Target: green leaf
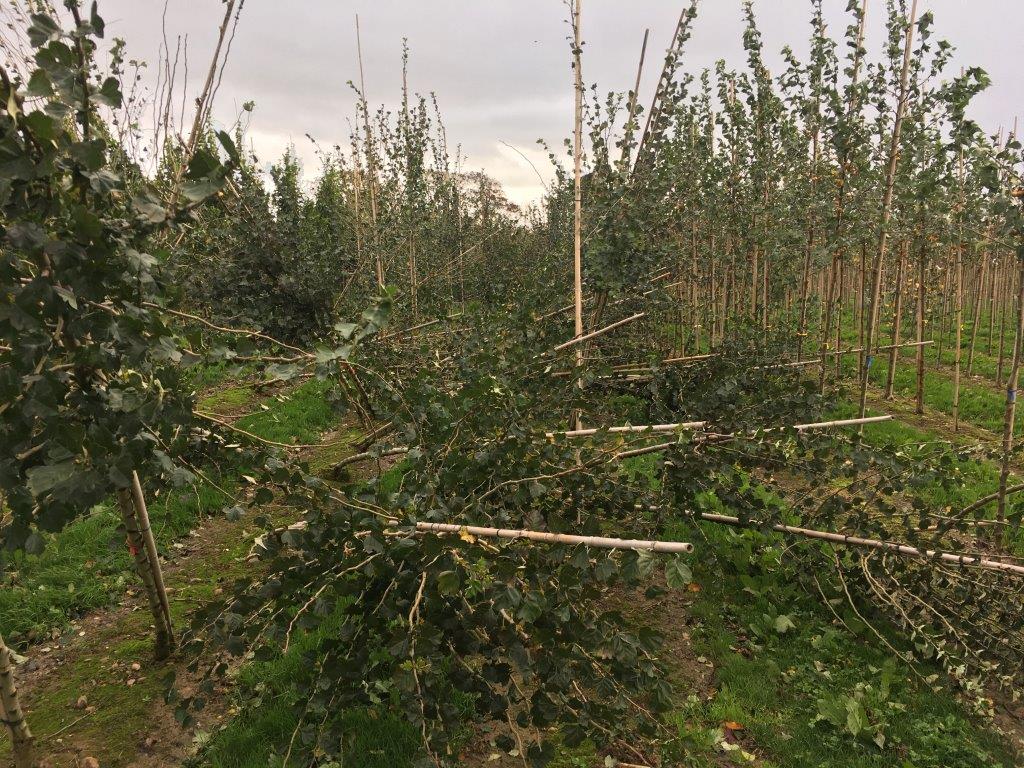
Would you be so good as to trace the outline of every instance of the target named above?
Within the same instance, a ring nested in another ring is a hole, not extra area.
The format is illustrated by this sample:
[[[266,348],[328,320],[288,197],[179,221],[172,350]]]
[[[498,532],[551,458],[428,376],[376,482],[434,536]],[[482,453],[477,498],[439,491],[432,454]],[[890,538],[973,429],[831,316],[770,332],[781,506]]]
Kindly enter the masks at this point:
[[[27,554],[34,555],[41,555],[45,548],[45,539],[37,532],[32,532],[25,541],[24,549]]]
[[[351,338],[355,331],[359,328],[358,324],[350,322],[338,322],[333,326],[336,331],[338,331],[342,338],[347,340]]]
[[[782,614],[775,618],[774,623],[775,631],[779,634],[784,634],[793,629],[795,629],[796,626],[790,615]]]
[[[678,555],[667,563],[665,570],[666,582],[669,587],[673,589],[682,589],[692,582],[692,571],[682,555]]]
[[[44,14],[32,14],[31,18],[32,22],[27,31],[31,45],[36,48],[40,48],[50,42],[58,40],[60,38],[62,30],[56,21],[50,17]]]
[[[856,737],[868,726],[867,716],[862,704],[856,699],[849,697],[846,701],[846,708],[847,712],[846,723],[846,727],[850,734]]]
[[[113,77],[108,77],[104,81],[101,87],[95,94],[95,99],[98,103],[114,109],[118,109],[122,106],[123,100],[119,82]]]
[[[229,134],[222,130],[217,132],[217,137],[232,163],[235,165],[241,165],[241,160],[240,155],[236,146],[233,140]]]
[[[97,0],[93,0],[90,13],[90,24],[96,36],[102,39],[105,34],[105,23],[101,16],[98,13],[98,9]]]
[[[216,194],[223,186],[223,182],[207,178],[199,181],[190,181],[183,184],[181,190],[182,196],[187,200],[194,203],[198,203],[203,201]]]
[[[140,218],[150,223],[157,224],[164,222],[167,218],[167,211],[160,203],[158,199],[147,191],[133,198],[132,203],[133,208]]]
[[[56,464],[35,466],[26,472],[30,491],[37,497],[42,496],[60,483],[69,479],[75,473],[75,462],[71,460]]]
[[[459,591],[460,585],[460,579],[457,573],[451,570],[447,570],[440,573],[437,578],[437,587],[439,592],[444,595],[450,595],[455,594]]]

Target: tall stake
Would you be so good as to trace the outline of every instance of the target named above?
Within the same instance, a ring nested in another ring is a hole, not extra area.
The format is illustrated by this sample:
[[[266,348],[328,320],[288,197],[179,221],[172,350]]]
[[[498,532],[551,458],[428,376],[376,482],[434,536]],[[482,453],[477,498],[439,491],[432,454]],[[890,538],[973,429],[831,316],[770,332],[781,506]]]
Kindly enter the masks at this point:
[[[579,339],[583,334],[582,292],[582,118],[584,89],[581,67],[581,0],[573,0],[572,13],[574,40],[573,52],[575,84],[574,119],[574,337]],[[581,367],[583,363],[583,347],[578,345],[576,352],[576,366]],[[574,415],[575,429],[582,428],[582,415],[577,411]]]
[[[997,519],[1000,523],[1005,522],[1007,486],[1010,470],[1010,463],[1014,432],[1016,398],[1024,339],[1024,258],[1018,258],[1017,325],[1011,366],[1007,386],[1002,445],[1002,459],[999,483],[997,509]]]
[[[845,142],[842,148],[838,164],[839,170],[839,188],[835,231],[838,246],[833,256],[832,278],[830,282],[826,302],[826,316],[820,348],[822,362],[820,370],[820,389],[824,393],[826,369],[826,360],[832,320],[834,315],[836,326],[836,350],[841,347],[842,303],[837,299],[842,290],[841,278],[836,283],[837,275],[844,273],[845,249],[842,237],[847,189],[849,150],[849,142]],[[863,0],[859,9],[859,23],[849,91],[850,95],[846,110],[848,123],[851,121],[857,107],[856,91],[863,54],[863,46],[865,31],[867,0]],[[841,358],[836,356],[836,378],[839,378],[841,371]]]
[[[365,86],[359,19],[358,13],[355,18],[360,78],[360,95],[362,100],[367,161],[367,168],[369,176],[369,188],[371,219],[374,232],[375,270],[378,289],[383,291],[384,285],[384,272],[380,248],[377,210],[376,187],[376,173],[372,137],[369,119],[369,109]]]
[[[963,220],[966,204],[964,154],[961,146],[958,160],[959,168],[960,202],[958,237],[955,254],[955,327],[954,342],[955,347],[954,360],[953,396],[952,410],[953,420],[953,428],[955,432],[959,430],[959,415],[961,380],[963,310],[963,255],[964,245]]]
[[[918,260],[918,277],[916,319],[916,340],[919,345],[916,351],[916,407],[915,412],[919,415],[924,414],[924,388],[925,366],[924,349],[926,298],[927,254],[926,239],[923,226],[921,227]]]
[[[117,492],[117,499],[125,529],[129,549],[134,561],[136,572],[143,584],[155,628],[155,640],[154,655],[157,660],[165,659],[171,654],[173,646],[173,636],[164,614],[163,605],[158,593],[147,548],[143,538],[130,491],[126,489]]]
[[[913,0],[907,26],[899,93],[889,151],[889,156],[885,187],[881,208],[879,244],[874,263],[872,292],[870,310],[870,319],[867,325],[865,347],[867,351],[861,371],[861,386],[859,408],[859,415],[862,419],[866,411],[867,391],[869,372],[872,359],[871,352],[874,345],[875,327],[878,319],[881,290],[882,264],[887,251],[889,226],[891,221],[896,172],[899,160],[900,137],[908,98],[908,83],[912,52],[913,33],[917,10],[918,0]]]
[[[11,735],[15,768],[32,768],[35,763],[33,753],[34,738],[29,728],[20,702],[13,659],[13,655],[0,635],[0,716],[8,727]]]

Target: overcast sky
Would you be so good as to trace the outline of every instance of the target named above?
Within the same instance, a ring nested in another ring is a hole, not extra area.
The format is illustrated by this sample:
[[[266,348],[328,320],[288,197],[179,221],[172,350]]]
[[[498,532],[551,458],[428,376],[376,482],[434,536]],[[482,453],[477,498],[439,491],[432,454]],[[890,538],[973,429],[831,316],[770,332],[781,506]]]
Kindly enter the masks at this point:
[[[528,154],[545,176],[551,171],[535,140],[542,137],[557,147],[572,128],[572,75],[569,63],[567,9],[562,0],[246,0],[214,115],[220,123],[231,123],[244,101],[257,103],[248,136],[262,161],[274,160],[293,142],[310,172],[317,166],[307,132],[324,145],[346,142],[356,103],[347,81],[359,81],[354,16],[359,13],[369,102],[395,105],[400,97],[402,37],[409,38],[411,89],[438,94],[450,144],[461,144],[468,170],[483,169],[501,181],[510,197],[521,204],[536,199],[543,190],[534,172],[505,142]],[[1024,4],[1018,0],[920,0],[922,9],[935,12],[935,36],[947,38],[958,48],[952,74],[962,65],[987,69],[994,85],[977,100],[972,116],[990,133],[1024,113],[1024,76],[1019,69],[1024,46]],[[583,0],[584,77],[604,91],[631,89],[645,27],[651,30],[642,102],[648,103],[683,0]],[[693,35],[685,50],[684,67],[695,72],[723,57],[736,68],[743,64],[741,0],[703,0]],[[166,31],[173,47],[177,35],[189,35],[190,85],[197,86],[208,64],[223,9],[222,0],[169,0]],[[164,0],[99,0],[110,35],[127,38],[130,55],[156,65]],[[799,53],[806,50],[810,28],[808,0],[756,0],[755,7],[773,71],[779,68],[778,50],[788,43]],[[845,0],[823,0],[833,37],[841,37],[848,23]],[[869,48],[875,49],[884,25],[884,0],[868,0]]]

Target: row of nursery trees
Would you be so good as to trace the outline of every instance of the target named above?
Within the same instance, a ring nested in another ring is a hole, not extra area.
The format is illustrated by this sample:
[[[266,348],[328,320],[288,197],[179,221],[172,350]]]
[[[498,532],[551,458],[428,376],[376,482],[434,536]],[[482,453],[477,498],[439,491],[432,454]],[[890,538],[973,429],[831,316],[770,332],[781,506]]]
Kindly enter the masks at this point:
[[[577,133],[542,209],[524,214],[511,207],[493,182],[452,158],[434,100],[403,91],[398,112],[370,111],[362,86],[350,146],[321,150],[322,172],[307,186],[292,152],[263,175],[239,131],[213,131],[209,110],[243,4],[227,0],[219,41],[192,120],[178,128],[160,96],[157,170],[144,173],[129,66],[118,43],[107,66],[99,65],[102,17],[68,2],[14,4],[0,94],[0,220],[4,232],[0,310],[0,532],[6,553],[35,553],[98,504],[118,499],[158,632],[157,655],[183,653],[207,678],[190,697],[167,693],[184,722],[241,653],[271,658],[300,634],[322,628],[291,688],[299,704],[289,753],[341,755],[346,708],[397,708],[419,729],[430,761],[451,761],[466,718],[506,723],[502,744],[543,765],[553,755],[553,735],[568,745],[588,739],[620,758],[649,763],[682,750],[663,716],[675,698],[657,654],[660,637],[609,609],[608,594],[656,589],[650,547],[585,548],[564,542],[498,544],[464,525],[655,540],[682,521],[705,548],[701,525],[726,523],[748,529],[750,560],[720,559],[718,567],[750,573],[792,568],[792,583],[903,633],[892,648],[907,664],[940,663],[961,685],[1021,685],[1021,566],[1014,563],[1020,516],[1007,503],[1012,427],[1003,443],[1001,492],[964,510],[933,511],[921,490],[955,493],[980,451],[937,446],[902,452],[829,432],[832,358],[852,323],[860,340],[862,390],[875,354],[911,334],[917,344],[961,327],[965,305],[1013,345],[1006,364],[1011,426],[1021,331],[1020,145],[1011,134],[988,139],[965,115],[969,101],[987,82],[977,69],[943,80],[952,48],[929,37],[930,17],[890,1],[884,56],[872,62],[863,45],[866,8],[854,0],[845,41],[826,35],[820,2],[812,2],[810,58],[769,74],[752,8],[747,8],[747,67],[689,75],[681,64],[696,5],[683,8],[650,108],[635,93],[587,98],[583,87],[580,1],[573,3]],[[184,633],[171,624],[144,494],[196,481],[210,465],[242,462],[253,481],[229,510],[266,524],[261,571],[194,615]],[[268,443],[197,411],[189,369],[227,359],[286,383],[320,377],[366,431],[363,452],[340,465],[331,483],[313,475],[288,445]],[[21,766],[32,765],[32,736],[17,693],[11,653],[0,644],[0,703]],[[346,465],[387,455],[402,456],[402,486],[348,479]],[[809,535],[841,546],[796,546],[782,564],[770,534]],[[270,502],[293,507],[298,525],[276,530],[259,512]],[[691,579],[685,555],[667,559],[664,582],[675,589]],[[604,429],[621,421],[663,425],[655,443],[650,432]],[[457,538],[423,529],[455,524]],[[998,526],[981,526],[998,501]],[[803,362],[829,363],[809,376]],[[786,490],[770,485],[785,470]]]

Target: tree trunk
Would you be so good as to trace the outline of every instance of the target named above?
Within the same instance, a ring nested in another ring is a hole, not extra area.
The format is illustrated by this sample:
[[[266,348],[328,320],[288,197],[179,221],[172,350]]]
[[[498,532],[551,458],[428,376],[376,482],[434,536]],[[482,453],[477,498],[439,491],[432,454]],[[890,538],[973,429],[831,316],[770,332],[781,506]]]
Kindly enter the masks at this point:
[[[962,348],[963,300],[963,247],[961,242],[956,249],[955,270],[954,279],[955,283],[954,308],[954,316],[955,328],[953,336],[954,350],[954,370],[953,393],[953,423],[954,433],[959,430],[960,377],[961,370]]]
[[[889,151],[888,165],[881,209],[879,243],[874,262],[870,320],[868,324],[867,337],[865,346],[868,356],[861,373],[859,415],[862,419],[866,411],[867,390],[872,348],[874,346],[875,326],[879,316],[881,289],[882,269],[887,250],[889,225],[891,221],[896,172],[898,168],[901,130],[908,98],[908,85],[914,27],[918,2],[913,0],[906,28],[903,62],[900,79],[900,87]]]
[[[999,494],[997,504],[997,521],[1001,523],[1006,520],[1006,505],[1007,485],[1010,469],[1010,463],[1014,432],[1015,418],[1016,391],[1018,383],[1024,333],[1024,259],[1018,258],[1017,320],[1011,369],[1008,377],[1002,445],[1002,460],[999,483]]]
[[[0,635],[0,715],[8,727],[11,735],[12,747],[15,768],[34,768],[34,738],[28,725],[20,702],[12,653]]]
[[[147,515],[145,525],[140,522],[137,506],[134,501],[134,488],[118,491],[117,498],[126,531],[129,549],[133,557],[138,576],[143,583],[155,627],[155,642],[154,655],[159,660],[165,659],[174,651],[175,643],[172,629],[169,619],[169,610],[165,610],[166,594],[163,588],[162,573],[159,582],[155,575],[161,570],[157,559],[155,565],[143,530],[150,528]],[[149,538],[153,537],[150,529]]]
[[[916,313],[918,346],[916,352],[917,377],[916,382],[916,413],[920,415],[924,413],[924,395],[925,355],[923,343],[925,334],[926,286],[927,263],[926,265],[927,240],[922,231],[919,253],[917,301]]]
[[[981,320],[981,311],[983,298],[987,275],[988,252],[986,251],[982,256],[980,265],[977,292],[974,306],[971,337],[968,356],[967,373],[969,377],[972,373],[979,325]]]
[[[901,245],[900,256],[897,269],[895,291],[892,331],[891,339],[892,347],[889,358],[889,364],[884,394],[884,399],[888,400],[892,399],[897,361],[900,352],[899,348],[902,312],[904,273],[908,244],[905,240]]]

